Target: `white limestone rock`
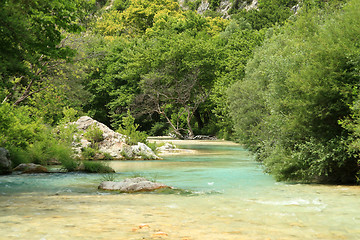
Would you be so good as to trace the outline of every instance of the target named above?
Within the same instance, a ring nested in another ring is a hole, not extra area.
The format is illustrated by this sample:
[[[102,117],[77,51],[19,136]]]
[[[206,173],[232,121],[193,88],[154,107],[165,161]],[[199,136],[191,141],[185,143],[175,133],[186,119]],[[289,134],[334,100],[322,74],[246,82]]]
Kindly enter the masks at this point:
[[[128,193],[138,192],[145,191],[153,191],[158,189],[167,188],[172,188],[162,183],[152,182],[142,177],[138,177],[136,178],[127,178],[121,182],[107,181],[102,182],[98,187],[98,189],[106,190],[117,191]]]
[[[91,142],[87,140],[84,136],[89,127],[94,126],[98,127],[103,133],[103,140],[97,143],[98,150],[103,153],[106,153],[112,156],[113,159],[142,159],[153,160],[160,159],[149,147],[142,143],[138,143],[138,144],[134,146],[130,146],[125,143],[126,136],[116,132],[112,130],[104,124],[101,123],[87,116],[83,116],[76,121],[71,124],[75,124],[79,132],[74,137],[74,139],[80,139],[79,142],[73,142],[73,148],[77,155],[80,156],[82,148],[91,147]]]

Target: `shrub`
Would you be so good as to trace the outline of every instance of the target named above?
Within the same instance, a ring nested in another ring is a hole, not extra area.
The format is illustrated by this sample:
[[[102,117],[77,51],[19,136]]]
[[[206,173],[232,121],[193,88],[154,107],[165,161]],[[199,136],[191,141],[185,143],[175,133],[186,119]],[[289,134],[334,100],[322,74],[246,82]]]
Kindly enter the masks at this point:
[[[84,137],[88,140],[94,145],[97,143],[102,141],[103,140],[104,140],[103,136],[103,132],[99,127],[94,124],[87,129],[87,130],[84,135]]]
[[[103,174],[102,179],[102,181],[114,181],[116,179],[116,175],[113,173],[105,173],[107,174]]]
[[[88,160],[93,159],[96,153],[96,150],[95,149],[88,147],[83,148],[81,150],[81,154],[83,158],[83,159],[87,159]]]
[[[126,143],[130,145],[135,145],[139,142],[147,144],[147,134],[144,132],[137,131],[137,130],[139,126],[140,125],[135,123],[135,119],[131,114],[129,110],[126,117],[123,117],[122,124],[124,126],[120,126],[117,132],[126,136]]]
[[[112,168],[105,164],[101,162],[87,161],[85,161],[83,162],[84,166],[84,171],[90,173],[110,173],[115,172]]]
[[[148,142],[147,145],[155,154],[157,151],[158,144],[156,142],[152,143]]]
[[[65,158],[61,160],[61,164],[62,164],[64,169],[65,169],[69,172],[75,171],[77,170],[79,166],[79,162],[71,158]]]
[[[106,160],[111,160],[114,158],[108,153],[103,153],[105,161]]]
[[[41,121],[35,118],[30,117],[31,115],[29,108],[25,107],[14,107],[6,103],[0,105],[0,146],[5,148],[12,147],[17,147],[22,149],[26,149],[30,144],[38,138],[38,133],[44,130],[45,126]]]
[[[17,166],[22,163],[28,163],[29,161],[28,155],[25,150],[22,149],[17,147],[12,146],[8,146],[6,149],[10,152],[10,157],[12,164],[12,166],[13,168]]]
[[[134,158],[134,157],[130,155],[125,151],[123,151],[125,150],[121,151],[120,155],[121,153],[121,157],[122,155],[124,159],[125,158],[127,160],[133,160]]]

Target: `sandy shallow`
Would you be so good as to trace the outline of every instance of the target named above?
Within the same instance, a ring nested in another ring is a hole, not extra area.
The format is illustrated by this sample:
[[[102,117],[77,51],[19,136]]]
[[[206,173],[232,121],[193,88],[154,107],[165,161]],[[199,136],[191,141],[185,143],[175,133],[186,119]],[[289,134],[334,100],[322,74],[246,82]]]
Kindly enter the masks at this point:
[[[178,149],[170,150],[158,153],[158,155],[162,157],[176,155],[203,155],[207,153],[203,152],[193,149],[187,149],[186,146],[190,146],[205,145],[210,146],[208,145],[220,146],[218,145],[231,146],[239,146],[241,145],[230,141],[222,140],[181,140],[172,138],[165,136],[160,136],[156,137],[149,137],[148,140],[151,144],[152,143],[156,142],[157,144],[166,143],[170,143],[176,146],[177,148]]]
[[[93,240],[104,239],[127,240],[153,240],[160,239],[183,240],[315,240],[360,240],[360,186],[309,185],[277,183],[270,176],[263,174],[261,167],[250,157],[248,152],[234,143],[223,141],[186,141],[159,139],[165,141],[170,141],[177,145],[196,149],[201,155],[170,157],[164,161],[112,161],[108,164],[117,171],[119,180],[136,173],[142,173],[146,176],[155,176],[158,181],[172,186],[191,191],[191,194],[164,194],[156,193],[122,194],[99,191],[97,187],[104,177],[96,174],[49,174],[0,176],[0,240],[18,239],[35,240]],[[221,148],[215,145],[226,145]]]

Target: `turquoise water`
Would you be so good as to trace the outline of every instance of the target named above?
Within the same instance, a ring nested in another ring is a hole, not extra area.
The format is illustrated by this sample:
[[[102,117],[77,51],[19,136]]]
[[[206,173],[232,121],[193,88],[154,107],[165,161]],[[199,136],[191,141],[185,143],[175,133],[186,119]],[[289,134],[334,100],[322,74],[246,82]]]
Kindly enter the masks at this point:
[[[97,189],[104,176],[100,174],[62,173],[0,176],[0,239],[183,239],[352,239],[360,239],[360,187],[354,186],[310,185],[278,183],[271,176],[264,174],[261,165],[253,160],[252,156],[239,145],[221,142],[201,142],[193,145],[182,145],[187,148],[196,149],[199,154],[183,156],[173,156],[157,161],[113,161],[108,163],[118,172],[114,176],[119,180],[137,175],[141,175],[180,189],[187,190],[187,194],[156,194],[152,193],[122,194],[104,192]]]
[[[126,177],[131,177],[139,175],[163,182],[174,187],[200,193],[209,193],[214,192],[230,194],[237,191],[252,191],[273,186],[275,182],[270,176],[264,174],[260,164],[252,160],[248,152],[239,146],[208,146],[197,145],[193,146],[182,146],[185,147],[195,149],[199,151],[199,155],[195,156],[177,156],[167,157],[163,160],[155,161],[119,161],[107,162],[118,172],[114,175],[118,181]],[[98,194],[96,187],[104,178],[104,174],[66,173],[54,173],[52,174],[30,174],[20,175],[0,176],[0,194],[5,195],[14,194],[29,193],[50,194],[59,193]]]

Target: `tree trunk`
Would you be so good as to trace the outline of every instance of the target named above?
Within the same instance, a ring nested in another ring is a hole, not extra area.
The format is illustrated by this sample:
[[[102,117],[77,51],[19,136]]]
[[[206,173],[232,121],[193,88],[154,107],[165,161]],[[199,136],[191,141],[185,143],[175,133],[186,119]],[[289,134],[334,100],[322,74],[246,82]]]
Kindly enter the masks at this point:
[[[181,139],[184,139],[184,137],[180,132],[178,128],[174,126],[174,125],[171,121],[166,115],[164,112],[160,112],[160,114],[161,114],[165,117],[167,121],[173,129],[176,136]]]
[[[188,132],[189,136],[188,137],[189,139],[193,139],[194,137],[194,135],[191,125],[192,114],[193,115],[191,111],[189,110],[191,109],[187,109],[187,120]]]

